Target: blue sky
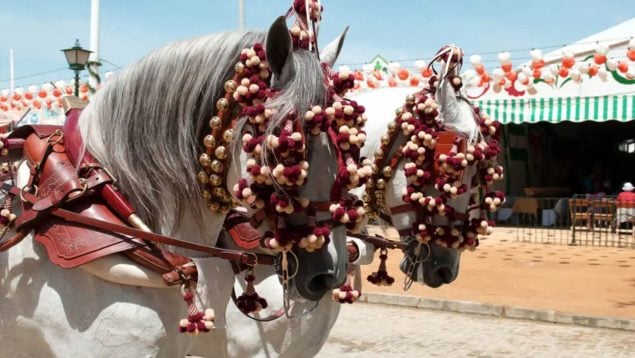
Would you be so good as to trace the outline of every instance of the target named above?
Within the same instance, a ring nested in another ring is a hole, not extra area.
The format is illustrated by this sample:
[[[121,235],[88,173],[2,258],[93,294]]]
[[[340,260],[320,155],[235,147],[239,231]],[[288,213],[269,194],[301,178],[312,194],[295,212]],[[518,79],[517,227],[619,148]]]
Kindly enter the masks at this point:
[[[324,46],[340,33],[347,24],[351,26],[338,63],[359,67],[378,53],[390,60],[400,60],[409,67],[414,59],[429,59],[443,44],[454,43],[462,47],[467,54],[490,54],[492,60],[499,51],[565,45],[634,17],[635,4],[634,0],[614,0],[602,2],[595,0],[527,0],[523,1],[479,0],[428,1],[424,0],[377,1],[365,0],[323,0],[325,11],[320,36],[320,45]],[[101,0],[101,32],[100,57],[106,60],[104,70],[112,70],[132,63],[150,51],[170,41],[209,33],[236,29],[238,25],[238,1],[226,0]],[[9,87],[8,49],[14,48],[16,87],[72,77],[60,48],[71,47],[76,37],[86,49],[89,45],[90,0],[0,0],[0,88]],[[246,28],[265,30],[276,17],[285,13],[292,0],[246,0]],[[511,54],[518,64],[528,57],[528,49]],[[54,71],[37,77],[30,75],[49,71]]]

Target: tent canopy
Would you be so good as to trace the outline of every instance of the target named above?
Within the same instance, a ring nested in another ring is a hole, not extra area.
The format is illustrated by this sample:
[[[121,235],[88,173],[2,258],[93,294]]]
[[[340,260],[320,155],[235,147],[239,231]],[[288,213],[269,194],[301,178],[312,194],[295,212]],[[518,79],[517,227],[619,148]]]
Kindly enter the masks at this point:
[[[600,76],[589,77],[585,75],[583,81],[576,83],[570,80],[564,81],[556,76],[556,82],[550,85],[543,82],[535,83],[536,95],[530,95],[525,92],[512,95],[504,90],[497,93],[491,90],[473,101],[485,112],[502,123],[532,123],[543,122],[558,123],[564,121],[578,122],[589,121],[602,122],[612,120],[627,122],[635,119],[635,79],[630,77],[635,71],[635,63],[626,58],[629,40],[635,35],[635,17],[615,26],[580,40],[572,44],[546,54],[543,57],[546,65],[544,70],[549,71],[550,66],[557,66],[562,60],[564,53],[574,53],[577,66],[592,64],[595,51],[599,44],[608,47],[607,58],[628,62],[630,68],[626,76],[604,64],[599,66],[607,71],[607,79]]]

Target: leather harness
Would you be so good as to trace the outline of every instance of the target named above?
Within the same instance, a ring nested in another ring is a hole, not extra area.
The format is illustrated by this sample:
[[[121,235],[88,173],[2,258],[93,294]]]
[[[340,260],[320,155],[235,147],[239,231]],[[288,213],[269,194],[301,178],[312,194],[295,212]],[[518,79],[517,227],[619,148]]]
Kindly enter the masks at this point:
[[[77,126],[80,110],[71,108],[64,126],[22,126],[3,140],[5,148],[14,151],[22,149],[29,165],[30,171],[29,183],[23,189],[4,183],[1,189],[22,201],[23,212],[15,221],[15,236],[0,243],[0,250],[4,251],[20,242],[32,229],[35,233],[35,239],[45,246],[52,262],[64,268],[76,267],[107,255],[122,253],[133,261],[162,275],[166,285],[175,285],[187,280],[195,281],[197,277],[196,268],[188,257],[175,254],[159,246],[161,244],[202,252],[210,256],[226,259],[241,265],[253,266],[258,264],[273,265],[274,256],[208,246],[180,240],[150,232],[145,225],[140,224],[135,228],[125,224],[139,222],[133,207],[113,185],[115,180],[88,152],[81,156],[83,145]],[[259,235],[246,218],[238,214],[232,214],[224,227],[230,234],[246,238],[253,243],[258,243]],[[248,249],[256,248],[253,244]]]

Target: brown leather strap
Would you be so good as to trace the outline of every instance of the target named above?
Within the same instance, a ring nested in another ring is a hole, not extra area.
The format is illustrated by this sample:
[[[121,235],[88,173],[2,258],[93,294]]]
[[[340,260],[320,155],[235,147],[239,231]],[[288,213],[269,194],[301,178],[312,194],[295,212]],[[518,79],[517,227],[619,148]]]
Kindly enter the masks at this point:
[[[409,204],[404,204],[389,208],[391,215],[403,214],[404,213],[413,212],[416,210]]]
[[[0,242],[0,251],[6,251],[20,242],[27,236],[28,232],[24,231],[19,231],[12,237],[4,241]]]
[[[272,265],[274,262],[274,256],[218,248],[185,241],[120,225],[96,219],[91,218],[60,208],[54,208],[49,213],[53,215],[68,221],[92,227],[157,243],[165,244],[205,253],[211,256],[229,260],[248,265]],[[5,183],[1,187],[14,195],[20,195],[20,191],[18,188]],[[37,201],[39,199],[28,192],[23,194],[25,199],[31,202]]]
[[[100,186],[113,181],[104,173],[100,174],[94,174],[85,179],[71,180],[66,181],[58,186],[47,196],[34,203],[32,209],[36,211],[45,211],[62,203],[68,200],[72,200],[80,196],[87,191],[96,188]],[[77,196],[73,197],[73,193],[77,193]]]
[[[383,237],[379,235],[372,236],[364,234],[358,233],[360,234],[354,233],[347,233],[348,236],[354,237],[367,242],[373,245],[377,248],[395,249],[399,249],[404,250],[407,248],[407,244],[403,242],[390,240]]]

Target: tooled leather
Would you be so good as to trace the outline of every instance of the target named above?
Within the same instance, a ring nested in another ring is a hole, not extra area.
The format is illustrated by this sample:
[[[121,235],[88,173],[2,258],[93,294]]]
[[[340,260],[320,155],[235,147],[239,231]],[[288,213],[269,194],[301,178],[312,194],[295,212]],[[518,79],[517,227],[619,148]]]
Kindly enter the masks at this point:
[[[38,212],[30,209],[36,209],[45,210],[58,204],[69,193],[81,187],[77,178],[76,170],[64,150],[64,146],[56,144],[45,162],[39,167],[38,190],[37,196],[41,202],[36,202],[32,208],[25,204],[24,213],[16,220],[16,226],[20,229],[37,221],[37,225],[33,225],[36,240],[45,246],[52,262],[64,268],[76,267],[104,256],[133,248],[139,245],[132,242],[127,238],[121,235],[89,229],[78,224],[72,224],[58,218],[48,217],[44,220],[38,220]],[[29,163],[32,167],[39,164],[48,146],[48,136],[61,127],[53,126],[48,126],[41,128],[37,125],[30,128],[22,130],[22,134],[30,132],[25,141],[24,153]],[[92,199],[91,202],[80,200],[64,207],[81,214],[105,220],[123,224],[119,218],[111,212],[105,204]],[[99,180],[93,179],[90,184],[94,187],[106,177],[102,175]],[[55,191],[68,185],[67,193]]]
[[[225,228],[230,235],[237,246],[244,249],[251,250],[259,247],[261,235],[252,225],[248,218],[241,214],[235,211],[230,211],[227,216],[224,225]]]
[[[466,138],[458,134],[446,131],[442,131],[438,133],[437,141],[435,147],[435,158],[436,160],[440,154],[448,154],[453,151],[457,153],[466,153]],[[435,160],[435,172],[439,173],[440,169],[437,161]],[[459,181],[462,181],[463,177],[463,171],[459,176]],[[458,138],[458,147],[455,142]]]

